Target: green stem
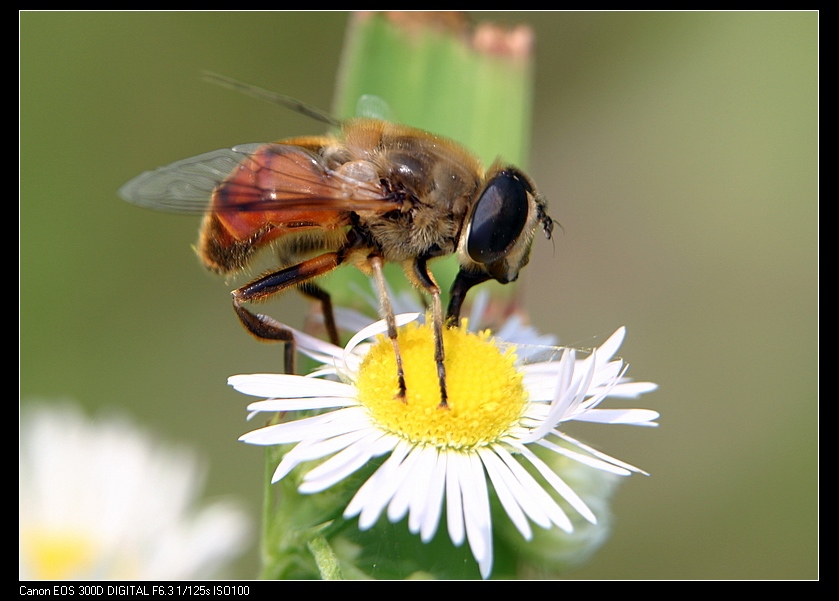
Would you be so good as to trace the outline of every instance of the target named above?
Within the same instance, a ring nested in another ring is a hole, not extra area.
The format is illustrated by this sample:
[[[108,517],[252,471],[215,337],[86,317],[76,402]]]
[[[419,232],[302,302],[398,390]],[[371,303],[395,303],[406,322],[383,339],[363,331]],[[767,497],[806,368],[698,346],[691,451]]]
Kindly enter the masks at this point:
[[[323,580],[341,580],[342,576],[338,560],[327,540],[324,536],[318,535],[309,540],[308,547],[314,558]]]

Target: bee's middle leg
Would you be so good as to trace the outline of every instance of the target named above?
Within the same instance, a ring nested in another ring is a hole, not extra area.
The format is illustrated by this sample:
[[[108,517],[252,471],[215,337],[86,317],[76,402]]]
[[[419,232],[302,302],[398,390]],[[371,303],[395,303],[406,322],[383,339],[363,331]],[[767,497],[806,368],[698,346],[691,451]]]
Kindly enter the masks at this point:
[[[381,306],[380,311],[386,323],[388,337],[391,341],[394,350],[397,370],[398,387],[398,391],[395,397],[405,402],[406,392],[406,387],[403,363],[397,340],[397,330],[394,312],[391,304],[383,271],[383,259],[377,255],[371,255],[368,259],[376,284]]]
[[[307,282],[300,285],[299,288],[302,294],[316,300],[320,303],[322,313],[327,334],[332,344],[340,347],[340,341],[334,314],[333,306],[330,295],[326,290],[311,282]]]
[[[432,298],[432,312],[435,346],[435,360],[441,397],[439,408],[448,408],[448,398],[446,380],[446,371],[444,362],[445,356],[443,341],[443,318],[440,288],[435,281],[427,266],[427,261],[423,258],[417,258],[413,263],[413,270],[415,278],[421,286]]]
[[[243,306],[246,303],[263,301],[294,286],[306,285],[309,280],[332,270],[341,263],[341,254],[334,252],[330,252],[277,271],[266,274],[237,289],[232,292],[234,310],[245,328],[256,338],[263,341],[285,342],[284,355],[284,366],[287,374],[294,374],[294,355],[296,346],[292,332],[270,316],[252,312]]]

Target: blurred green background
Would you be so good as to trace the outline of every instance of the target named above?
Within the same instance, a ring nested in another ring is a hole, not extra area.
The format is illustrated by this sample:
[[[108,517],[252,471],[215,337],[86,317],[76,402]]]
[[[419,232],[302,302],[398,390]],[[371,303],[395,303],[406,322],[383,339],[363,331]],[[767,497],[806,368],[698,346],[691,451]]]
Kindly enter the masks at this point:
[[[637,405],[661,411],[660,429],[597,427],[572,429],[601,449],[652,473],[623,481],[614,501],[614,535],[591,561],[568,578],[685,579],[810,579],[818,576],[818,12],[477,13],[475,18],[533,25],[536,36],[535,111],[529,172],[549,200],[552,216],[562,224],[552,243],[539,239],[521,284],[534,325],[568,344],[585,345],[625,324],[629,333],[621,353],[631,363],[630,376],[661,384]],[[201,81],[202,70],[216,71],[329,109],[348,15],[344,13],[93,13],[20,12],[20,400],[72,397],[91,409],[121,406],[164,437],[196,445],[211,461],[208,494],[238,496],[258,515],[263,477],[263,451],[236,441],[250,426],[244,421],[246,399],[225,386],[229,374],[280,370],[280,348],[258,344],[243,332],[230,307],[229,284],[202,271],[192,250],[199,219],[145,211],[119,200],[116,189],[143,170],[218,148],[321,131],[320,125],[293,113]],[[286,295],[269,312],[299,326],[305,306],[297,295]],[[238,567],[244,579],[256,575],[255,552]]]

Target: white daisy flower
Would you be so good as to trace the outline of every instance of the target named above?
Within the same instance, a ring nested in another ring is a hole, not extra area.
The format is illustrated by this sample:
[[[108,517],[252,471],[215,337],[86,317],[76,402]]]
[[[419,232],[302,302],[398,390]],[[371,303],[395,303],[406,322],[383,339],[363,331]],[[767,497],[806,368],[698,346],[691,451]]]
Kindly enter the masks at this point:
[[[248,541],[250,524],[243,510],[229,502],[219,502],[199,508],[195,507],[203,478],[203,469],[195,455],[183,449],[164,447],[124,418],[88,420],[76,405],[50,403],[23,408],[20,429],[19,501],[19,576],[21,580],[150,580],[197,579],[223,577],[222,570],[242,553]]]
[[[357,517],[360,530],[371,528],[384,512],[393,524],[407,517],[409,530],[428,543],[436,533],[445,507],[446,529],[456,547],[467,541],[483,578],[490,577],[493,560],[489,484],[512,522],[526,540],[532,537],[531,522],[543,528],[574,529],[558,498],[591,523],[597,518],[578,494],[531,448],[536,446],[600,470],[621,476],[642,471],[579,442],[557,429],[562,422],[575,421],[656,426],[657,412],[641,409],[606,409],[598,407],[608,397],[633,397],[656,388],[656,384],[632,382],[625,377],[626,365],[614,356],[625,335],[623,327],[583,359],[572,349],[512,346],[460,328],[446,329],[444,336],[448,406],[441,406],[431,326],[414,324],[399,328],[399,342],[407,388],[404,401],[396,396],[398,387],[392,343],[381,335],[374,343],[364,342],[386,330],[379,321],[355,334],[344,350],[295,330],[299,349],[323,364],[309,377],[273,374],[237,375],[228,382],[241,393],[266,398],[248,405],[250,412],[323,411],[318,414],[297,417],[244,434],[241,441],[259,445],[296,444],[282,458],[271,480],[277,482],[302,463],[321,461],[305,473],[298,488],[301,493],[319,493],[348,478],[374,458],[387,455],[380,467],[359,488],[343,513],[346,519]],[[397,316],[400,326],[419,317],[416,313]],[[337,374],[341,381],[323,378]]]

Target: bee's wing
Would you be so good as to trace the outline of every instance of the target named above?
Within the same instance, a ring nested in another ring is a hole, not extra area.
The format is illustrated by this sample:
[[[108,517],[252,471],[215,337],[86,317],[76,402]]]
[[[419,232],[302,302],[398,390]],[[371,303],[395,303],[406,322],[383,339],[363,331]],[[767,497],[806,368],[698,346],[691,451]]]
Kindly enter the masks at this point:
[[[142,207],[170,212],[190,214],[203,214],[209,207],[213,191],[249,153],[257,149],[261,144],[240,145],[232,149],[221,149],[178,161],[151,171],[147,171],[129,181],[120,188],[119,194],[124,200]]]
[[[328,169],[319,155],[307,148],[290,144],[256,144],[238,145],[231,149],[222,149],[179,161],[144,173],[126,183],[119,191],[120,196],[127,201],[143,207],[175,213],[202,214],[210,210],[217,212],[256,212],[302,210],[352,211],[367,210],[386,212],[400,205],[384,196],[378,182],[359,180],[338,171]]]

